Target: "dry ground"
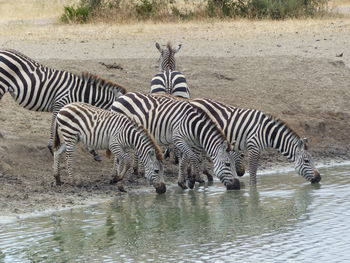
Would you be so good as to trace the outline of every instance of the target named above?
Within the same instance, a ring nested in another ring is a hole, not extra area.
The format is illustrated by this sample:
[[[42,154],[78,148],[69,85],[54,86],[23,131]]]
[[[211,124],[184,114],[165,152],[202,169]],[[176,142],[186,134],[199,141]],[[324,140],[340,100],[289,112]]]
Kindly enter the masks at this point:
[[[267,21],[253,22],[244,20],[229,22],[171,24],[161,25],[147,24],[125,25],[107,25],[103,24],[74,26],[54,25],[10,25],[0,32],[0,47],[16,49],[46,65],[75,72],[89,71],[125,85],[132,91],[148,92],[150,79],[154,73],[158,54],[154,46],[155,40],[164,43],[170,39],[174,44],[182,42],[183,46],[178,55],[178,65],[187,77],[194,97],[207,96],[236,106],[259,109],[275,115],[284,120],[302,136],[310,138],[310,150],[317,162],[329,159],[348,159],[350,146],[349,126],[350,108],[350,57],[348,51],[350,40],[350,19],[338,18],[318,20],[291,20],[279,22]],[[81,149],[76,156],[75,174],[80,182],[72,186],[68,184],[58,187],[52,185],[52,159],[46,147],[48,137],[51,114],[32,112],[21,108],[13,102],[11,96],[7,95],[0,102],[0,210],[3,214],[28,212],[49,207],[58,207],[83,204],[94,199],[109,198],[116,195],[115,187],[109,184],[110,161],[105,159],[100,163],[93,162],[88,154]],[[282,161],[283,158],[270,152],[262,156],[264,168],[271,168],[271,162]],[[146,182],[132,179],[128,183],[129,189]],[[167,174],[176,173],[176,167],[168,165]],[[106,65],[118,65],[118,68],[107,68]]]

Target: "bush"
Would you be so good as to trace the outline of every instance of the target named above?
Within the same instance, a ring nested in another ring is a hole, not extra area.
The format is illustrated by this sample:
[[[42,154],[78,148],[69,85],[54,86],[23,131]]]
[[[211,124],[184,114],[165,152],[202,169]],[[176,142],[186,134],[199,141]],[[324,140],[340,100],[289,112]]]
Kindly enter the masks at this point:
[[[68,23],[73,22],[80,23],[84,23],[92,19],[95,21],[120,22],[139,20],[168,21],[192,19],[219,18],[233,18],[238,17],[263,19],[261,18],[281,19],[297,17],[306,17],[313,16],[320,13],[325,10],[328,0],[206,0],[200,3],[193,1],[184,1],[188,5],[179,9],[175,0],[80,0],[78,6],[65,6],[64,13],[61,17],[62,21]],[[186,8],[190,5],[190,9]]]
[[[210,17],[235,17],[262,18],[283,19],[293,17],[312,16],[325,9],[328,1],[326,0],[208,0],[207,12]]]

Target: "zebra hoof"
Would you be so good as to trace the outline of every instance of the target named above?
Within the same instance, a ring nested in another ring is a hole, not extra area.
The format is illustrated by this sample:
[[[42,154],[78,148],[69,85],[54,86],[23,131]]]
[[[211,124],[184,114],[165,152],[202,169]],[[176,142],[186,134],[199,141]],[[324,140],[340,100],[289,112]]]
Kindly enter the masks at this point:
[[[193,189],[196,181],[194,180],[189,180],[187,184],[190,189]]]
[[[122,184],[118,184],[118,190],[121,192],[127,192]]]
[[[158,183],[155,187],[156,189],[156,193],[158,194],[162,194],[166,192],[166,187],[165,183],[161,182],[162,183]]]
[[[94,158],[95,161],[100,162],[102,161],[102,159],[99,155],[95,155]]]
[[[188,189],[188,188],[185,183],[186,182],[178,182],[178,186],[182,188],[184,190]]]
[[[240,183],[238,179],[234,178],[232,183],[226,185],[227,190],[239,190],[240,188]]]
[[[64,184],[60,179],[61,178],[56,177],[58,178],[55,178],[55,184],[56,186],[60,186]]]
[[[123,180],[116,177],[115,177],[111,179],[109,183],[112,185],[116,184],[120,181]]]

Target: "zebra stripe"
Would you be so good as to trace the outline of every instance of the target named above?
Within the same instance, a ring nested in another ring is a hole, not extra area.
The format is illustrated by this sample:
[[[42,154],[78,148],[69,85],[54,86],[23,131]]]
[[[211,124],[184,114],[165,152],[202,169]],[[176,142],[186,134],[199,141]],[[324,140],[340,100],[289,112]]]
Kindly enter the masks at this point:
[[[199,167],[200,155],[204,149],[213,162],[214,166],[214,172],[228,189],[239,189],[239,184],[234,167],[234,162],[230,157],[229,152],[231,148],[222,132],[212,120],[201,110],[191,106],[186,100],[179,99],[169,96],[143,94],[136,92],[130,92],[118,98],[113,104],[112,111],[123,113],[148,129],[155,139],[160,145],[167,146],[174,144],[180,150],[180,156],[178,185],[186,190],[185,179],[186,162],[190,162],[194,172],[195,178],[199,181]]]
[[[54,174],[57,184],[61,184],[59,172],[59,158],[63,151],[66,150],[68,175],[72,178],[72,167],[73,161],[72,157],[75,146],[79,141],[91,148],[96,149],[109,149],[115,156],[113,171],[115,181],[121,180],[128,169],[130,161],[127,149],[134,148],[141,162],[145,167],[145,176],[156,189],[157,193],[164,193],[166,189],[163,178],[162,155],[159,147],[154,140],[144,128],[138,125],[122,114],[115,113],[97,108],[85,103],[72,103],[62,108],[57,115],[57,128],[55,131],[55,145],[56,149],[60,145],[58,134],[58,129],[62,135],[65,145],[56,150],[54,156]]]
[[[270,115],[264,113],[258,110],[238,108],[224,104],[208,98],[202,99],[194,99],[190,103],[199,107],[215,120],[224,132],[230,142],[235,142],[235,151],[248,151],[250,180],[251,185],[256,185],[256,174],[258,166],[259,155],[265,148],[275,148],[282,154],[295,163],[295,169],[300,176],[313,183],[317,183],[321,180],[321,176],[315,167],[313,160],[310,154],[307,150],[307,141],[303,139],[284,122]]]
[[[189,100],[190,96],[190,91],[188,86],[186,80],[185,76],[180,72],[176,71],[165,71],[157,74],[152,78],[151,83],[151,93],[163,93],[170,94],[177,97],[188,98]]]
[[[126,93],[126,89],[120,85],[87,73],[80,76],[70,73],[66,71],[53,69],[40,64],[17,51],[11,50],[2,50],[0,53],[0,100],[6,92],[9,92],[18,104],[27,109],[35,111],[53,112],[50,136],[48,146],[51,151],[56,116],[58,112],[63,106],[73,102],[85,102],[108,110],[117,96]]]

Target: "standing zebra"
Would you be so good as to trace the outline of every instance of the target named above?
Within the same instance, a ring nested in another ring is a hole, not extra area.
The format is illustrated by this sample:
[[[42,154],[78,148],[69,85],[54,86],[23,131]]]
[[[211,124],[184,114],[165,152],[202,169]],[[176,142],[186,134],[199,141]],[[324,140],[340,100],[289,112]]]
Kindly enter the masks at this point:
[[[128,151],[130,148],[134,148],[141,162],[145,167],[145,176],[156,189],[157,193],[161,194],[165,192],[166,188],[163,177],[162,156],[160,149],[150,134],[142,127],[124,115],[94,107],[85,103],[73,103],[67,105],[60,110],[57,116],[57,127],[55,130],[55,140],[54,147],[57,148],[60,144],[58,133],[58,129],[62,135],[65,144],[54,152],[54,175],[56,180],[56,184],[61,185],[59,170],[59,158],[65,149],[66,152],[68,176],[72,177],[72,157],[75,146],[79,141],[94,149],[107,149],[114,154],[113,181],[116,182],[122,180],[129,167],[130,161]]]
[[[217,121],[218,125],[222,128],[229,141],[235,141],[235,150],[238,151],[248,150],[250,181],[251,185],[256,185],[256,176],[260,152],[269,147],[277,149],[282,154],[295,163],[295,169],[298,174],[312,183],[317,183],[321,180],[321,176],[315,167],[313,160],[310,154],[307,150],[307,140],[301,138],[284,122],[270,115],[264,113],[258,110],[237,108],[232,106],[229,106],[211,99],[206,98],[204,99],[194,99],[190,103],[200,108]]]
[[[185,171],[187,162],[190,162],[194,176],[197,181],[202,181],[199,176],[199,163],[201,152],[204,150],[211,159],[214,165],[214,172],[224,185],[229,189],[240,189],[239,181],[236,177],[234,162],[229,153],[232,149],[221,130],[202,110],[192,106],[185,100],[163,95],[155,95],[143,94],[136,92],[130,92],[125,95],[120,96],[113,104],[112,111],[120,112],[133,119],[149,130],[159,144],[166,146],[174,144],[180,152],[180,158],[178,184],[181,188],[186,189],[186,184]],[[194,179],[190,178],[189,187],[193,189]]]
[[[161,93],[170,94],[174,96],[185,98],[190,98],[190,91],[188,86],[186,80],[185,76],[180,72],[176,71],[176,67],[175,54],[180,50],[181,46],[180,44],[177,48],[173,48],[169,42],[164,50],[157,42],[156,42],[156,47],[161,54],[159,61],[160,64],[159,67],[160,72],[153,77],[151,81],[151,93]]]
[[[65,105],[72,102],[85,102],[104,109],[109,109],[116,98],[120,95],[126,93],[126,89],[120,85],[103,79],[90,74],[84,74],[80,76],[74,74],[63,70],[58,70],[47,67],[14,50],[2,50],[0,53],[0,100],[6,92],[9,92],[18,104],[27,109],[35,111],[53,112],[50,136],[48,147],[52,154],[52,147],[53,135],[55,128],[55,121],[58,111]]]

